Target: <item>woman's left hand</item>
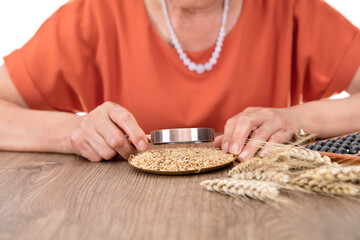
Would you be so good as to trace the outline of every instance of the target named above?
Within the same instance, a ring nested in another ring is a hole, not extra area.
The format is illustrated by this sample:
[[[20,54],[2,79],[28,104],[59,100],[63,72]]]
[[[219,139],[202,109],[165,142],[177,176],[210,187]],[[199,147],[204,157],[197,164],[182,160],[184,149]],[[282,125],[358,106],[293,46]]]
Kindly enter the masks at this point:
[[[293,108],[280,108],[282,109],[268,108],[252,107],[244,110],[244,111],[229,119],[225,125],[224,134],[216,138],[214,144],[216,147],[220,147],[225,151],[237,155],[239,160],[243,161],[252,156],[262,147],[263,143],[267,142],[259,154],[260,157],[265,156],[271,148],[270,144],[279,143],[283,143],[291,141],[295,131],[301,127],[300,123],[301,119]],[[246,144],[249,137],[250,143]]]

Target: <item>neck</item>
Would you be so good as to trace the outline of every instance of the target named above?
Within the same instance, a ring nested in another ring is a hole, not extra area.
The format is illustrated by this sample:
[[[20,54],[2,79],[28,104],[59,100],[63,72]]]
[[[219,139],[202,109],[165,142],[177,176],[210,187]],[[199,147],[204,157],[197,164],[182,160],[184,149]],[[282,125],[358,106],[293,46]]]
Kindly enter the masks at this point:
[[[169,16],[171,23],[178,38],[184,50],[191,51],[200,51],[208,48],[216,42],[217,37],[221,24],[221,17],[223,9],[224,0],[166,0]],[[171,41],[162,11],[160,0],[143,0],[150,18],[154,26],[162,38],[168,45],[172,46]],[[240,14],[243,0],[230,0],[230,5],[228,15],[228,20],[226,26],[226,33],[230,31],[235,24]]]

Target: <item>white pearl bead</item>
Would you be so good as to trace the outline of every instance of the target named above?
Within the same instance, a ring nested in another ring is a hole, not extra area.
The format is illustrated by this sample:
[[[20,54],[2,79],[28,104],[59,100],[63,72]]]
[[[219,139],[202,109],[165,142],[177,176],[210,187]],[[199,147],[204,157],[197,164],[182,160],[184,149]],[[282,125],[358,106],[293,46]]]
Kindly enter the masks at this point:
[[[216,58],[212,58],[214,57],[210,58],[210,61],[209,61],[211,65],[215,65],[217,62]]]
[[[204,73],[205,69],[203,64],[198,64],[196,67],[196,71],[199,75],[200,74]]]
[[[183,62],[183,63],[185,66],[189,66],[191,62],[190,59],[186,58],[185,58]]]
[[[188,69],[191,71],[194,71],[196,68],[197,67],[195,63],[193,62],[191,62],[189,66],[188,65]]]
[[[216,46],[215,48],[215,52],[220,53],[222,49],[220,46]]]
[[[208,62],[209,63],[205,63],[205,70],[208,71],[212,70],[212,64]]]
[[[181,53],[180,55],[180,59],[184,61],[187,57],[185,53]]]
[[[215,51],[215,52],[212,53],[212,58],[213,58],[217,59],[219,57],[219,53]]]
[[[183,50],[181,48],[177,48],[176,50],[180,57],[181,54],[183,54]]]

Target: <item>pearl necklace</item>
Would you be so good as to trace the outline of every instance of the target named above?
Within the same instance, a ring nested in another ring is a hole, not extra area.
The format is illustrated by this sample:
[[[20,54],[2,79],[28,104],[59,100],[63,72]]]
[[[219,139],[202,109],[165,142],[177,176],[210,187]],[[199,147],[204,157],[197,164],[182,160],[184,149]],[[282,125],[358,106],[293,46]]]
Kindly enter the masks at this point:
[[[187,55],[182,48],[177,38],[173,28],[169,17],[165,0],[161,0],[163,13],[165,18],[168,29],[170,34],[171,40],[178,54],[180,59],[183,63],[190,71],[194,71],[199,74],[212,70],[213,66],[216,64],[221,52],[224,38],[225,36],[225,27],[227,19],[227,15],[229,6],[229,0],[224,0],[224,10],[223,8],[221,27],[218,36],[215,48],[211,55],[209,61],[204,64],[197,64],[189,59]]]

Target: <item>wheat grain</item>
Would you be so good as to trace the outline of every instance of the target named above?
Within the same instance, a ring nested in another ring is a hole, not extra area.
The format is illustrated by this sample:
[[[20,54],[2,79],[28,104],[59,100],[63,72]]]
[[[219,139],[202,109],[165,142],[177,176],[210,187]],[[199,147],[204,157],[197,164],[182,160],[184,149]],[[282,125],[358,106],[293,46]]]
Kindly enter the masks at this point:
[[[133,156],[129,162],[136,167],[147,170],[160,171],[170,171],[174,172],[179,171],[198,170],[206,168],[214,167],[229,163],[235,160],[235,156],[227,153],[219,149],[213,148],[169,148],[165,149],[149,150],[139,154]]]

